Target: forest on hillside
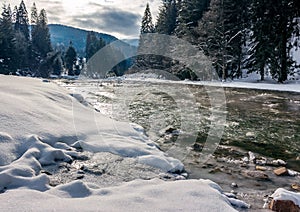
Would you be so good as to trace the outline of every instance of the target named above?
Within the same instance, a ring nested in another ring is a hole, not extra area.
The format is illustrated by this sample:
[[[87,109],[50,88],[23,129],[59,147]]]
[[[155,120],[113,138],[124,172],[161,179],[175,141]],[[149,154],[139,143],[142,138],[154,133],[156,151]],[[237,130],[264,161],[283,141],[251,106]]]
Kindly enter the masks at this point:
[[[292,54],[300,48],[300,4],[298,0],[275,0],[271,1],[257,0],[163,0],[158,15],[154,21],[148,3],[141,22],[140,36],[146,33],[156,33],[174,36],[189,42],[208,57],[219,76],[223,80],[230,78],[240,78],[245,69],[248,73],[255,72],[260,74],[262,81],[267,74],[282,84],[300,68]],[[21,1],[20,5],[13,8],[9,5],[3,5],[0,21],[0,74],[9,74],[26,75],[49,78],[52,74],[59,76],[63,73],[73,76],[81,73],[88,59],[107,44],[102,38],[97,36],[95,32],[89,32],[86,38],[85,57],[79,57],[71,39],[68,47],[53,46],[51,42],[46,10],[43,9],[39,12],[34,2],[28,13],[25,3]],[[197,76],[187,67],[179,66],[177,61],[157,55],[141,55],[115,66],[110,75],[122,76],[135,59],[134,65],[129,69],[132,71],[144,69],[162,69],[172,73],[182,79],[189,79],[196,80]],[[127,54],[117,49],[112,49],[117,54]],[[143,48],[143,42],[140,38],[139,49]],[[176,46],[171,46],[172,51],[177,51]],[[160,42],[152,41],[153,46]]]
[[[292,53],[300,47],[299,41],[300,35],[300,2],[297,0],[275,0],[271,1],[259,0],[163,0],[156,22],[157,23],[153,23],[149,5],[147,5],[141,25],[141,35],[145,33],[158,33],[175,36],[183,39],[191,43],[210,58],[220,78],[224,80],[227,78],[238,78],[242,76],[242,69],[248,70],[248,73],[255,72],[259,73],[263,81],[266,74],[270,74],[274,79],[281,83],[287,80],[288,76],[293,74],[295,70],[299,69],[299,66],[294,59]],[[137,66],[160,67],[169,69],[176,63],[168,58],[163,59],[159,56],[151,59],[151,63],[146,61],[150,59],[146,57],[140,57]],[[189,73],[187,78],[193,78]],[[186,77],[179,73],[179,77]]]

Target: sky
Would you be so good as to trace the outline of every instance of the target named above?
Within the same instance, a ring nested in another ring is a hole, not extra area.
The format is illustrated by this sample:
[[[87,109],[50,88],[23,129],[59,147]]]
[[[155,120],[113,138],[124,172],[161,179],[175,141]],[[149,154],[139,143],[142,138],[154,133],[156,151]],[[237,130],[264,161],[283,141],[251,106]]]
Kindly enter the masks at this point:
[[[24,0],[29,14],[30,16],[30,9],[34,1],[38,9],[38,10],[45,9],[47,12],[49,24],[61,24],[94,31],[111,34],[120,39],[138,38],[142,16],[143,16],[147,1],[141,0],[34,0]],[[148,2],[150,6],[153,20],[156,19],[159,7],[161,4],[161,0],[149,0]],[[10,4],[12,8],[16,5],[20,4],[21,0],[4,0],[5,4]]]

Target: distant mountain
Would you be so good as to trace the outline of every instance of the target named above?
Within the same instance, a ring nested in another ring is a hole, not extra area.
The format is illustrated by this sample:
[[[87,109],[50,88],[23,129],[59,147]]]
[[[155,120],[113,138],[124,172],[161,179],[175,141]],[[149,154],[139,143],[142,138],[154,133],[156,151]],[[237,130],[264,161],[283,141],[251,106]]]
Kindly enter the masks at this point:
[[[84,56],[85,54],[86,38],[88,31],[86,30],[80,29],[73,27],[63,25],[55,24],[49,24],[49,29],[50,31],[52,44],[55,49],[58,45],[61,48],[67,48],[69,45],[71,40],[73,44],[73,45],[76,49],[78,53],[80,56]],[[96,32],[97,36],[102,38],[106,43],[110,43],[118,40],[117,38],[113,36],[108,34],[100,33]],[[125,46],[130,45],[130,49],[131,47],[134,51],[136,49],[135,45],[131,45],[128,43],[122,42],[122,47],[123,45]]]
[[[122,42],[123,40],[126,44],[127,43],[132,46],[138,47],[139,41],[139,39],[122,39]]]

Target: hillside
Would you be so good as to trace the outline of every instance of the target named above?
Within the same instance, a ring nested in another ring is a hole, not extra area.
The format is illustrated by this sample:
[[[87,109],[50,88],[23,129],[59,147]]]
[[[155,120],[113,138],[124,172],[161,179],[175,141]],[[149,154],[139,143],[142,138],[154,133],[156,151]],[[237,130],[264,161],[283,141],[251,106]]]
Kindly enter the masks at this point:
[[[56,24],[50,24],[49,26],[51,37],[52,44],[54,48],[59,45],[65,47],[69,46],[70,41],[72,41],[73,45],[81,56],[84,56],[84,54],[86,43],[86,38],[88,31],[86,30],[76,28],[68,26]],[[110,43],[118,40],[117,38],[111,35],[102,33],[96,32],[97,36],[101,37],[106,43]],[[123,45],[127,46],[129,45],[125,41]],[[136,49],[136,47],[132,46],[133,49]]]

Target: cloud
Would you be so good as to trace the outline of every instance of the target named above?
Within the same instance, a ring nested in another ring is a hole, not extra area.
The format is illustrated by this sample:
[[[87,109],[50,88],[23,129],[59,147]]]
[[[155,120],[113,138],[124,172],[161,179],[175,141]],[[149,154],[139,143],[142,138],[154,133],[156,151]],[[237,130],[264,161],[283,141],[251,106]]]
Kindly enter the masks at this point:
[[[143,14],[147,3],[143,0],[134,0],[136,1],[128,0],[24,0],[30,15],[30,9],[34,1],[36,3],[38,10],[46,9],[49,23],[54,24],[61,24],[110,34],[120,38],[137,38],[139,35],[141,20]],[[149,0],[151,10],[154,21],[155,20],[161,0]],[[12,5],[19,5],[21,0],[3,0],[8,2]]]
[[[70,21],[81,27],[91,29],[97,29],[102,32],[109,32],[115,34],[122,34],[128,37],[134,37],[138,34],[139,28],[139,24],[142,17],[138,14],[126,11],[119,10],[114,8],[103,7],[96,12],[72,17]]]

